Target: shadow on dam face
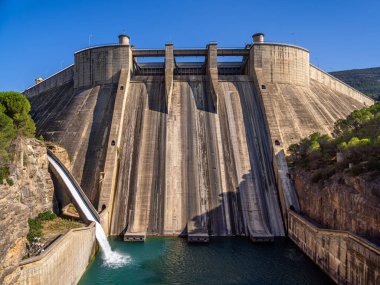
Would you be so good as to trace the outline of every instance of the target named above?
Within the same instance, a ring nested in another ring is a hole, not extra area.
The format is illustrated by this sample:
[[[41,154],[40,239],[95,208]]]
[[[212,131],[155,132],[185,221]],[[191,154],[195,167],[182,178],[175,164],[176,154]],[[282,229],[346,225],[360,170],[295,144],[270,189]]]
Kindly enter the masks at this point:
[[[167,99],[165,93],[165,82],[163,77],[154,77],[150,78],[147,78],[149,79],[143,81],[143,88],[147,89],[146,90],[146,93],[148,97],[148,106],[149,110],[166,114],[168,113],[167,106]]]

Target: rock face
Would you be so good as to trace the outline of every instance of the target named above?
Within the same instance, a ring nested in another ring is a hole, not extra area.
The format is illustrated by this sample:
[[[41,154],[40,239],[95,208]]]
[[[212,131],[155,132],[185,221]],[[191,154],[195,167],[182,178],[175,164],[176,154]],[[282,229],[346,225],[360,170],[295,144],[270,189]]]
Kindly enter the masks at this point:
[[[22,258],[26,253],[26,246],[27,242],[26,237],[29,230],[28,223],[28,219],[36,217],[39,213],[47,210],[52,209],[54,190],[48,167],[46,148],[43,143],[35,139],[20,138],[16,140],[13,147],[15,155],[14,161],[10,166],[10,177],[14,184],[11,186],[6,183],[0,185],[0,231],[1,235],[0,244],[0,284],[12,284],[16,282],[18,277],[17,271],[14,271],[17,267]]]
[[[72,164],[68,153],[65,148],[51,142],[47,142],[46,145],[49,150],[53,152],[53,153],[68,170],[71,171],[72,169]]]
[[[295,186],[299,199],[301,211],[324,227],[339,230],[347,230],[359,235],[363,235],[370,240],[380,241],[380,177],[372,177],[370,172],[359,176],[353,176],[347,173],[340,173],[333,176],[321,184],[311,182],[311,177],[310,173],[298,169],[293,172]]]

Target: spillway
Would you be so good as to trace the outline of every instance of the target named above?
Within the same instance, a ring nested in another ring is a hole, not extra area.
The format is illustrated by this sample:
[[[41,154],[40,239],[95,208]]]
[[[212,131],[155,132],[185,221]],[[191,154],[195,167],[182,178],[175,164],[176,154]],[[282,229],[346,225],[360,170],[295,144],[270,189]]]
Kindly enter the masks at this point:
[[[91,204],[87,199],[85,195],[73,178],[69,173],[66,168],[62,165],[56,157],[50,153],[48,156],[48,160],[50,164],[53,168],[55,173],[61,178],[69,192],[70,197],[71,197],[78,208],[78,210],[84,217],[88,221],[95,222],[96,226],[96,238],[102,251],[104,258],[104,263],[108,266],[115,268],[125,265],[128,261],[128,256],[121,255],[116,252],[112,251],[111,247],[108,241],[105,233],[99,221],[99,217],[97,211],[93,208]]]

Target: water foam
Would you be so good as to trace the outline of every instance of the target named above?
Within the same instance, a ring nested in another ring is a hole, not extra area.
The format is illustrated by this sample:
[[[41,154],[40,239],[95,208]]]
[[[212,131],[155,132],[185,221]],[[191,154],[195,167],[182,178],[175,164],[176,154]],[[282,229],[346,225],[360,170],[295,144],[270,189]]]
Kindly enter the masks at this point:
[[[101,248],[104,265],[113,268],[118,268],[124,266],[130,262],[130,257],[113,251],[112,250],[104,231],[101,225],[97,220],[95,216],[92,212],[87,206],[78,192],[74,184],[71,180],[66,174],[66,173],[58,163],[52,157],[48,156],[48,159],[51,164],[58,173],[69,190],[71,192],[72,196],[88,220],[96,222],[96,238]]]

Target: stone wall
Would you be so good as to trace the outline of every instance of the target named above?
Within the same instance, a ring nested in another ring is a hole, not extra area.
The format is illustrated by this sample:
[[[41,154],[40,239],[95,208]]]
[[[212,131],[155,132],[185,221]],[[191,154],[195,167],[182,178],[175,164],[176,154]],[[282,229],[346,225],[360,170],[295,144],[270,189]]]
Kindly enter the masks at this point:
[[[56,87],[62,86],[64,84],[72,80],[73,80],[74,72],[74,65],[71,65],[66,68],[60,71],[45,79],[41,82],[25,90],[23,93],[27,98],[31,98],[40,94]]]
[[[380,248],[363,239],[348,232],[322,229],[313,224],[293,211],[288,211],[288,235],[296,244],[338,284],[366,284],[371,285],[380,284]]]
[[[95,252],[95,223],[91,223],[88,227],[70,230],[53,243],[44,253],[39,256],[24,260],[20,265],[20,274],[19,285],[41,285],[50,284],[61,285],[77,284],[84,272],[91,258]]]

